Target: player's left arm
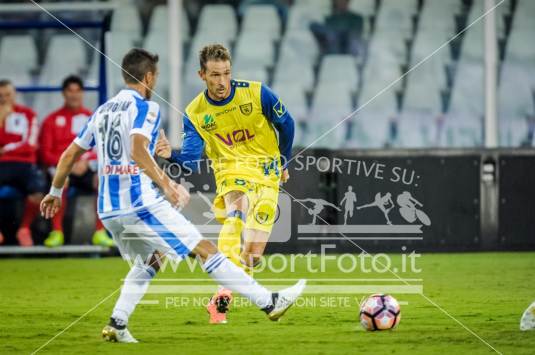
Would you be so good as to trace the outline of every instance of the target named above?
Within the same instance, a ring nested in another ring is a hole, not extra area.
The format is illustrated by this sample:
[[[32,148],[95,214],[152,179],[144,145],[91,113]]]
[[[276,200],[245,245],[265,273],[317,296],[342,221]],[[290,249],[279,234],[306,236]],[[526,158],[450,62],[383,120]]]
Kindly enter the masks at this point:
[[[58,212],[61,207],[61,201],[62,191],[67,178],[71,172],[76,161],[88,150],[95,146],[94,127],[93,116],[88,121],[85,126],[79,134],[69,146],[62,154],[56,168],[56,170],[49,193],[43,198],[40,205],[40,209],[42,216],[48,219],[53,217]]]
[[[261,90],[261,99],[262,111],[264,115],[274,126],[277,129],[279,137],[279,150],[283,158],[283,183],[289,178],[287,167],[291,157],[295,128],[294,120],[280,99],[270,88],[265,85],[262,85]]]

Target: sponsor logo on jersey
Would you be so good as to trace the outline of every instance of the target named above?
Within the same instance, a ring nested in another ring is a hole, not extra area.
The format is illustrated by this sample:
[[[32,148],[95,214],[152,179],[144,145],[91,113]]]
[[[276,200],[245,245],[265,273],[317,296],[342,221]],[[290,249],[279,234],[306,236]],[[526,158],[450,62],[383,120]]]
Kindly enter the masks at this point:
[[[254,139],[255,135],[248,130],[250,129],[238,129],[240,130],[235,130],[230,133],[223,135],[216,133],[216,137],[223,142],[227,146],[231,147],[237,144],[244,143]]]
[[[221,115],[229,113],[235,111],[237,109],[236,106],[233,106],[233,107],[225,109],[226,110],[221,111],[216,113],[215,116],[217,117]]]
[[[241,113],[247,116],[249,116],[252,112],[252,103],[248,103],[239,106],[240,108]]]
[[[139,167],[136,165],[119,165],[109,164],[104,166],[104,172],[102,172],[106,175],[138,175],[140,171],[139,172]]]
[[[203,125],[201,125],[201,128],[207,131],[209,131],[213,130],[217,128],[214,118],[211,114],[206,114],[204,117],[203,121]]]

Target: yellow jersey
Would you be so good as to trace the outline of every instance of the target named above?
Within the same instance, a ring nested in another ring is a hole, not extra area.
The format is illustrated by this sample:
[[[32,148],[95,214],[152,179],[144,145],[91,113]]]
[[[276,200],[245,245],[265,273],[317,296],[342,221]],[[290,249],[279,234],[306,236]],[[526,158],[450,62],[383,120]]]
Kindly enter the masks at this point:
[[[243,179],[269,186],[278,186],[284,164],[290,157],[294,131],[294,122],[281,100],[266,86],[254,81],[231,80],[231,94],[226,99],[219,101],[212,100],[205,91],[199,94],[186,108],[184,120],[184,137],[182,153],[173,153],[171,160],[182,164],[200,159],[203,149],[210,160],[218,186],[223,181],[230,178]]]

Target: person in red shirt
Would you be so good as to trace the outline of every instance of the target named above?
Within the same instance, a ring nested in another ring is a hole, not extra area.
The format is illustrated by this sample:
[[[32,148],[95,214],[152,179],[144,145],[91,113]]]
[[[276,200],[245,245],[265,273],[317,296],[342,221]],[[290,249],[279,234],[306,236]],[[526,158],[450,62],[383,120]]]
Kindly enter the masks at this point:
[[[78,76],[69,76],[63,80],[62,93],[65,101],[63,107],[49,114],[43,121],[39,138],[39,158],[52,178],[54,176],[55,168],[62,154],[71,143],[79,132],[84,127],[92,112],[83,106],[83,82]],[[68,182],[69,186],[88,191],[94,191],[96,186],[94,170],[96,170],[96,157],[90,150],[76,162]],[[64,214],[59,212],[52,220],[52,230],[44,243],[47,247],[56,247],[64,244],[63,222]],[[113,241],[107,234],[100,220],[96,216],[96,230],[92,239],[93,244],[107,246],[113,246]],[[67,189],[64,189],[62,204],[66,204],[66,195]]]
[[[10,186],[17,189],[26,196],[25,206],[22,220],[16,235],[19,244],[24,247],[32,246],[33,242],[30,227],[39,210],[39,204],[46,191],[46,182],[44,176],[36,165],[36,144],[38,132],[38,125],[36,115],[30,108],[15,103],[16,91],[12,83],[8,80],[0,80],[0,186]],[[0,244],[5,240],[0,231]]]

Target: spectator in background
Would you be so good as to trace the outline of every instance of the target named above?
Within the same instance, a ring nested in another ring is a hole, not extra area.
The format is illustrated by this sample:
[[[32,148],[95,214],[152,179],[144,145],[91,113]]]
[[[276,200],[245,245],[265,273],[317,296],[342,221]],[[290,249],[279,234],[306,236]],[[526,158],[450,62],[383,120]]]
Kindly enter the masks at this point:
[[[69,76],[63,80],[62,93],[65,101],[64,106],[48,115],[43,122],[39,139],[39,154],[40,160],[52,178],[54,175],[56,166],[62,153],[71,143],[93,113],[83,106],[83,82],[78,76]],[[96,185],[96,176],[93,169],[96,155],[90,151],[85,154],[75,164],[68,182],[69,186],[84,190],[94,192]],[[44,243],[48,247],[56,247],[64,244],[63,222],[65,207],[52,218],[52,230]],[[100,220],[96,216],[96,231],[93,236],[92,241],[94,245],[112,246],[113,242],[106,232]],[[66,199],[67,189],[64,189],[62,205],[66,206]]]
[[[349,10],[349,0],[332,0],[332,13],[324,19],[324,23],[319,23],[315,22],[311,24],[310,28],[324,49],[329,54],[345,54],[358,55],[360,49],[364,24],[364,20],[362,16]]]
[[[24,247],[33,246],[33,241],[30,227],[39,210],[39,204],[46,191],[46,183],[43,175],[36,165],[36,144],[38,132],[38,125],[36,114],[29,108],[16,103],[16,92],[12,83],[8,80],[0,80],[0,186],[10,186],[20,191],[26,198],[22,220],[16,235],[19,244]],[[1,243],[5,238],[0,234]]]

